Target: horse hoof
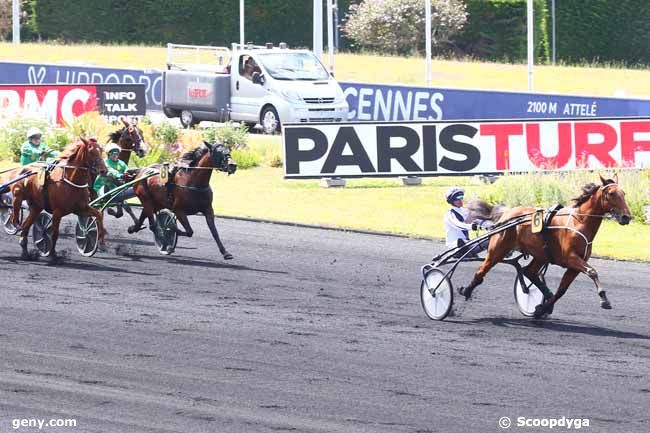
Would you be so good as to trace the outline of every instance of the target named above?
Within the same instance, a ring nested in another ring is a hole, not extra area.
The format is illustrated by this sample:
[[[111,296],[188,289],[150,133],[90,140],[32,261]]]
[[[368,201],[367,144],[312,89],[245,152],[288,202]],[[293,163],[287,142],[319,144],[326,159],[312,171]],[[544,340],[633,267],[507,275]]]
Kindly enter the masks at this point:
[[[459,287],[458,292],[461,296],[464,296],[466,301],[471,299],[471,297],[473,289],[471,289],[468,287]]]
[[[600,305],[602,309],[606,309],[608,310],[612,309],[612,307],[609,301],[602,301],[601,300]]]
[[[232,260],[234,258],[232,254],[228,253],[227,253],[223,254],[224,261],[225,260]]]
[[[548,308],[546,304],[540,304],[535,307],[535,310],[533,316],[536,320],[541,318],[548,313]]]

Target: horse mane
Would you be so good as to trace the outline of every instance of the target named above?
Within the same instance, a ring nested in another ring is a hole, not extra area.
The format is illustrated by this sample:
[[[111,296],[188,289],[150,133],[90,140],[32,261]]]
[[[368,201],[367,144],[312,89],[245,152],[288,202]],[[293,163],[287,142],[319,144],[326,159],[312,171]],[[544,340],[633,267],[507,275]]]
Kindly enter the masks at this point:
[[[63,150],[60,155],[59,159],[75,160],[79,155],[84,147],[85,147],[83,141],[78,140],[68,144]]]
[[[480,200],[473,200],[467,203],[466,208],[469,210],[471,219],[489,220],[495,222],[499,221],[504,212],[510,209],[506,206],[501,204],[492,205],[484,201]]]
[[[591,198],[596,191],[602,186],[616,183],[613,179],[608,179],[604,181],[604,185],[599,185],[595,183],[591,183],[585,184],[582,188],[582,193],[578,196],[572,199],[572,202],[575,207],[579,206],[584,203]]]
[[[209,150],[207,146],[201,144],[192,150],[187,152],[182,155],[181,160],[188,162],[190,167],[195,166],[200,160]]]
[[[121,129],[116,131],[109,134],[110,141],[117,144],[118,143],[120,139],[122,134],[123,128]]]

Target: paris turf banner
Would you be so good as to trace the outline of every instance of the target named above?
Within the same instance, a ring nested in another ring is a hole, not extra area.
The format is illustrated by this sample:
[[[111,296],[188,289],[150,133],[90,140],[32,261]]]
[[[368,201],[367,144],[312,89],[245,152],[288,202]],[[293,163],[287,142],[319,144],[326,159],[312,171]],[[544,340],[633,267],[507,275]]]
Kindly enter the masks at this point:
[[[650,118],[613,119],[567,119],[520,121],[465,121],[365,123],[289,124],[284,126],[283,142],[285,155],[284,164],[286,178],[423,176],[485,174],[555,170],[570,170],[612,168],[650,168]]]

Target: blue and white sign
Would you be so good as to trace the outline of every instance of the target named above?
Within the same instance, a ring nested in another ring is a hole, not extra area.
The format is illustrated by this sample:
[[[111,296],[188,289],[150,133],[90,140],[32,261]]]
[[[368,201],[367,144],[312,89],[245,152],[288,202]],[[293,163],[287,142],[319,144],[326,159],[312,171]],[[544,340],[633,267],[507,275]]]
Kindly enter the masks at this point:
[[[650,99],[638,99],[572,96],[513,92],[435,88],[342,82],[343,91],[350,106],[350,120],[361,121],[478,120],[613,117],[650,117]],[[123,69],[77,66],[0,62],[0,84],[145,84],[147,110],[161,110],[162,92],[162,74],[160,70]]]
[[[162,78],[161,70],[143,70],[103,68],[97,67],[75,66],[43,64],[33,64],[6,62],[0,62],[0,84],[144,84],[147,109],[156,110],[161,110]]]
[[[465,120],[567,118],[612,117],[646,117],[650,115],[650,100],[595,97],[588,97],[495,91],[449,89],[356,83],[340,83],[350,107],[350,120],[362,121]]]

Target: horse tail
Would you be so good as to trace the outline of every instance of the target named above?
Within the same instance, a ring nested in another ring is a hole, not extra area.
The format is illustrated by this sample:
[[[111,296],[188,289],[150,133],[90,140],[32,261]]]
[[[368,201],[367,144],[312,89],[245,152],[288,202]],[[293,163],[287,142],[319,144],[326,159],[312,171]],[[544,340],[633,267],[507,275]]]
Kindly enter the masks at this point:
[[[470,213],[470,217],[473,219],[485,220],[489,220],[495,223],[497,223],[502,216],[509,208],[504,205],[499,204],[493,205],[481,200],[474,200],[470,202],[466,206]]]

